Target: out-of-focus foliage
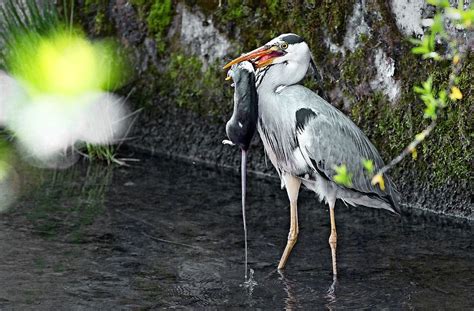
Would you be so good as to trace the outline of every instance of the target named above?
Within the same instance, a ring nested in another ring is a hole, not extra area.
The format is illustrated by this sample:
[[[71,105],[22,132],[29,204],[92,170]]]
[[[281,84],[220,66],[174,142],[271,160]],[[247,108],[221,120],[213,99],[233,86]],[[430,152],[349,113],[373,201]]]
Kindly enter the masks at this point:
[[[433,88],[433,80],[431,76],[424,82],[423,82],[421,86],[414,86],[415,93],[419,94],[420,99],[425,103],[426,107],[424,111],[424,117],[426,118],[437,119],[437,111],[438,107],[446,107],[446,91],[442,90],[438,92],[438,96],[436,98],[436,92]]]
[[[452,102],[460,100],[464,97],[458,85],[459,81],[459,76],[462,66],[463,58],[467,58],[470,49],[472,44],[472,32],[474,23],[474,5],[471,4],[469,8],[465,9],[463,0],[459,0],[457,8],[450,7],[449,0],[426,0],[430,4],[436,6],[437,11],[422,40],[414,39],[410,40],[416,45],[412,50],[412,54],[421,54],[424,59],[430,58],[436,61],[451,61],[451,71],[445,88],[433,86],[433,77],[431,76],[419,86],[414,86],[413,90],[425,104],[424,114],[424,118],[431,119],[431,122],[421,133],[417,134],[410,144],[396,157],[387,165],[380,169],[372,179],[372,184],[378,184],[382,189],[383,181],[383,174],[388,170],[400,162],[406,155],[411,154],[413,160],[417,160],[418,154],[416,148],[431,132],[435,128],[440,111],[448,106]],[[467,32],[465,37],[459,36],[455,31],[462,31]],[[447,30],[446,25],[454,25],[455,30]],[[437,45],[443,45],[442,53],[437,51]]]
[[[342,165],[333,167],[336,173],[337,174],[333,176],[333,181],[339,184],[347,187],[351,187],[352,185],[352,173],[349,173],[345,164]]]
[[[466,10],[463,9],[463,1],[459,1],[459,7],[455,8],[449,7],[449,1],[445,1],[430,0],[429,3],[444,9],[443,12],[438,11],[432,20],[428,30],[425,33],[423,39],[413,39],[409,40],[416,46],[412,49],[412,53],[417,54],[421,54],[423,58],[432,58],[436,60],[450,59],[454,56],[447,55],[443,58],[436,50],[436,40],[441,39],[447,41],[452,46],[457,44],[445,29],[446,18],[455,26],[456,29],[461,30],[465,29],[467,30],[471,29],[474,22],[474,10],[473,6]]]
[[[26,85],[31,95],[50,93],[71,96],[76,96],[84,92],[112,90],[120,84],[120,75],[123,70],[123,63],[114,56],[115,45],[111,42],[91,43],[82,35],[78,32],[71,33],[70,31],[59,28],[47,36],[29,32],[16,35],[15,43],[10,46],[6,55],[6,65],[12,75]]]
[[[373,185],[378,185],[383,192],[385,189],[385,182],[383,176],[380,174],[375,174],[377,175],[373,176],[372,181],[371,181]]]
[[[10,152],[11,154],[10,147],[11,149],[10,144],[9,144],[4,140],[0,140],[0,182],[1,182],[8,176],[8,172],[10,167]]]
[[[24,5],[12,0],[7,0],[0,8],[0,40],[4,46],[4,50],[0,49],[0,65],[5,68],[5,54],[11,48],[19,43],[19,40],[23,40],[22,35],[27,32],[43,35],[47,34],[56,28],[60,23],[60,16],[57,10],[57,8],[52,1],[45,1],[42,7],[40,8],[35,0],[28,0],[24,2]]]
[[[443,87],[434,85],[432,75],[419,86],[414,86],[413,89],[425,105],[424,118],[430,119],[431,123],[423,131],[416,135],[412,142],[396,157],[387,165],[377,171],[375,175],[370,160],[362,160],[365,169],[372,177],[372,185],[378,185],[383,191],[384,187],[383,174],[396,165],[407,155],[411,154],[413,160],[417,160],[418,154],[416,148],[429,134],[435,128],[440,111],[447,107],[453,102],[461,100],[463,96],[461,89],[456,84],[460,83],[458,76],[462,67],[462,63],[469,53],[470,43],[474,19],[474,5],[464,9],[464,1],[459,1],[457,8],[450,7],[449,0],[426,0],[429,4],[434,5],[437,9],[436,13],[432,19],[427,21],[428,27],[422,39],[413,39],[409,40],[416,46],[410,51],[416,55],[421,55],[423,59],[432,59],[437,62],[446,61],[451,61],[451,74]],[[339,167],[342,174],[338,174],[334,181],[342,185],[347,182],[346,172]],[[459,36],[454,32],[467,32],[465,37]],[[448,25],[453,25],[455,29],[448,29]]]
[[[373,174],[374,169],[374,165],[373,160],[369,159],[364,159],[362,162],[363,165],[365,170],[370,174]]]
[[[20,84],[29,99],[21,103],[13,103],[13,99],[4,98],[10,108],[9,126],[11,135],[16,135],[15,131],[20,129],[31,138],[29,134],[34,126],[29,127],[15,115],[36,109],[31,105],[47,104],[56,113],[66,111],[57,104],[75,105],[59,120],[60,114],[56,114],[58,124],[70,124],[73,119],[82,121],[74,125],[77,130],[70,125],[60,130],[63,137],[70,136],[72,142],[67,141],[67,146],[76,141],[72,137],[86,137],[78,132],[80,128],[89,131],[86,136],[95,144],[87,144],[88,158],[104,158],[109,162],[114,162],[115,150],[110,144],[114,142],[103,137],[116,137],[123,129],[117,130],[118,124],[124,122],[124,116],[119,116],[127,110],[119,103],[113,103],[109,100],[105,102],[97,102],[96,99],[102,98],[99,94],[119,88],[129,76],[129,68],[124,57],[119,52],[118,44],[111,40],[99,40],[92,42],[88,40],[83,32],[74,26],[74,1],[63,0],[59,11],[53,1],[38,2],[34,0],[17,1],[9,0],[0,7],[0,40],[4,48],[0,53],[0,65]],[[94,133],[102,138],[100,147],[96,147],[96,143],[99,139],[88,133],[105,126],[110,128],[109,132]],[[52,116],[48,115],[46,120],[35,119],[36,129],[46,129]],[[103,113],[102,125],[98,126],[97,121],[100,115],[84,116],[85,110]],[[12,107],[19,106],[16,113]],[[118,106],[120,111],[113,112]],[[49,133],[41,133],[47,137]],[[57,130],[55,136],[59,135]]]
[[[474,19],[474,6],[472,5],[466,10],[464,10],[464,1],[460,0],[457,8],[450,7],[449,0],[427,0],[428,3],[438,7],[438,11],[434,17],[430,26],[426,32],[423,40],[411,40],[417,46],[412,49],[413,54],[422,54],[422,58],[432,58],[437,61],[444,60],[450,60],[452,63],[453,71],[450,77],[450,85],[448,89],[437,92],[433,85],[433,79],[431,75],[421,86],[414,86],[415,93],[419,94],[419,98],[425,103],[426,107],[424,113],[425,118],[436,119],[438,110],[444,108],[448,105],[448,91],[450,100],[454,101],[462,99],[462,91],[455,85],[457,78],[455,71],[460,64],[460,60],[459,49],[469,49],[470,48],[462,45],[468,45],[467,39],[458,38],[449,31],[445,31],[445,24],[450,23],[454,25],[458,31],[463,30],[471,33]],[[436,47],[436,39],[447,44],[444,56],[435,51]],[[464,50],[464,54],[469,53]]]

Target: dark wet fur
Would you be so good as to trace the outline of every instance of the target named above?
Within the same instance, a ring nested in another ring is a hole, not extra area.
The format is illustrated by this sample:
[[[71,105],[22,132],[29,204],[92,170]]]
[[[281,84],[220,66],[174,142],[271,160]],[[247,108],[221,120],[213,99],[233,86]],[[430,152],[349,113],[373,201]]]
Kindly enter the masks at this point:
[[[237,66],[232,68],[233,73],[232,77],[234,81],[234,110],[231,118],[226,125],[226,132],[229,139],[231,141],[245,151],[248,150],[251,141],[256,131],[258,116],[258,97],[255,84],[255,74]],[[242,127],[239,126],[239,121],[242,125]]]

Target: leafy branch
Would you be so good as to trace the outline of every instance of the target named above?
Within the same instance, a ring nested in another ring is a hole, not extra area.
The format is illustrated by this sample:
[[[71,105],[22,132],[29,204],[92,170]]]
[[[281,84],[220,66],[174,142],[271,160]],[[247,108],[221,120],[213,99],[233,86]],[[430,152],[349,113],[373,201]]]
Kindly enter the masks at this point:
[[[449,0],[427,0],[428,3],[437,7],[437,13],[431,21],[429,29],[422,40],[414,39],[410,41],[416,45],[413,49],[411,53],[421,55],[423,59],[432,59],[436,61],[447,60],[451,61],[451,70],[448,83],[446,88],[439,91],[433,86],[433,80],[431,76],[419,86],[414,86],[414,91],[425,104],[424,117],[431,120],[430,124],[423,130],[419,133],[414,138],[403,151],[386,165],[378,170],[376,174],[372,177],[372,185],[378,185],[383,191],[384,187],[384,182],[383,175],[410,154],[415,160],[417,156],[416,148],[432,131],[436,126],[439,113],[448,106],[450,102],[461,100],[463,96],[461,91],[457,86],[459,74],[462,68],[463,63],[474,44],[472,36],[466,35],[465,39],[459,39],[456,35],[455,31],[460,30],[472,31],[474,24],[474,9],[472,5],[466,10],[464,10],[464,1],[460,0],[457,8],[450,7]],[[447,48],[445,53],[441,54],[436,51],[436,40],[447,42]],[[446,24],[449,23],[454,26],[455,30],[446,30]]]

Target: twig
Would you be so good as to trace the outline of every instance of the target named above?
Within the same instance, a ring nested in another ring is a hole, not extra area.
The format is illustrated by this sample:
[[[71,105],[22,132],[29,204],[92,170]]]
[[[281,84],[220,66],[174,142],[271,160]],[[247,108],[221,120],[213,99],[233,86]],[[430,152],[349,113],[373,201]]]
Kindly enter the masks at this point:
[[[381,176],[400,162],[409,154],[414,151],[417,146],[430,134],[437,124],[436,119],[432,119],[431,123],[419,134],[415,138],[399,155],[394,158],[386,165],[379,169],[372,180],[372,183],[375,183],[377,177]],[[445,90],[446,94],[450,94],[453,86],[455,86],[456,79],[462,67],[462,60],[464,60],[468,53],[469,48],[472,44],[472,40],[468,40],[464,45],[458,45],[458,54],[459,60],[456,62],[453,61],[451,65],[451,72],[449,76],[449,82],[447,87]],[[443,109],[444,105],[438,101],[438,105],[439,109]]]
[[[417,147],[417,145],[423,141],[424,140],[420,139],[415,138],[399,155],[394,158],[386,165],[380,169],[379,170],[376,174],[376,176],[385,174],[385,173],[396,165],[400,162]],[[434,119],[430,124],[430,125],[423,130],[421,134],[425,137],[429,135],[431,131],[435,128],[436,124],[436,119]]]

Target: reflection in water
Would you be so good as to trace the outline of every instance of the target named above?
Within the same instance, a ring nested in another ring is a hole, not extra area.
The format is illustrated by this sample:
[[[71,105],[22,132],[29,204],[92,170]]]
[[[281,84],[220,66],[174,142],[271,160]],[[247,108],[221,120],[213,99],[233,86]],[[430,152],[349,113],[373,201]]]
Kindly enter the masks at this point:
[[[98,217],[103,215],[107,190],[112,180],[113,172],[113,167],[92,163],[86,167],[85,171],[80,169],[74,168],[63,170],[52,170],[40,171],[31,167],[22,174],[36,175],[36,179],[32,182],[33,186],[28,193],[23,194],[24,199],[34,204],[26,211],[25,215],[37,233],[44,236],[53,237],[60,235],[75,243],[81,243],[84,239],[88,226],[92,225]]]
[[[277,272],[279,275],[279,279],[283,284],[283,288],[286,293],[287,296],[284,300],[285,310],[295,310],[298,306],[298,301],[295,295],[294,294],[295,289],[294,288],[295,286],[292,281],[287,279],[285,276],[284,271],[278,269]]]
[[[246,302],[249,307],[255,307],[256,303],[255,299],[253,297],[255,287],[259,284],[254,280],[254,275],[255,271],[251,268],[250,267],[248,277],[245,282],[239,285],[239,286],[244,288],[246,293]]]
[[[19,177],[14,167],[7,162],[0,160],[0,213],[7,211],[10,206],[12,205],[17,196],[20,189],[20,184]]]
[[[0,128],[0,213],[6,211],[14,201],[18,193],[20,185],[18,175],[12,163],[12,152],[10,144],[7,140],[9,139],[9,135]]]
[[[336,291],[338,284],[338,282],[337,275],[333,275],[333,281],[329,288],[328,289],[326,294],[325,297],[327,300],[327,304],[325,305],[329,310],[333,310],[335,306],[336,300]]]

